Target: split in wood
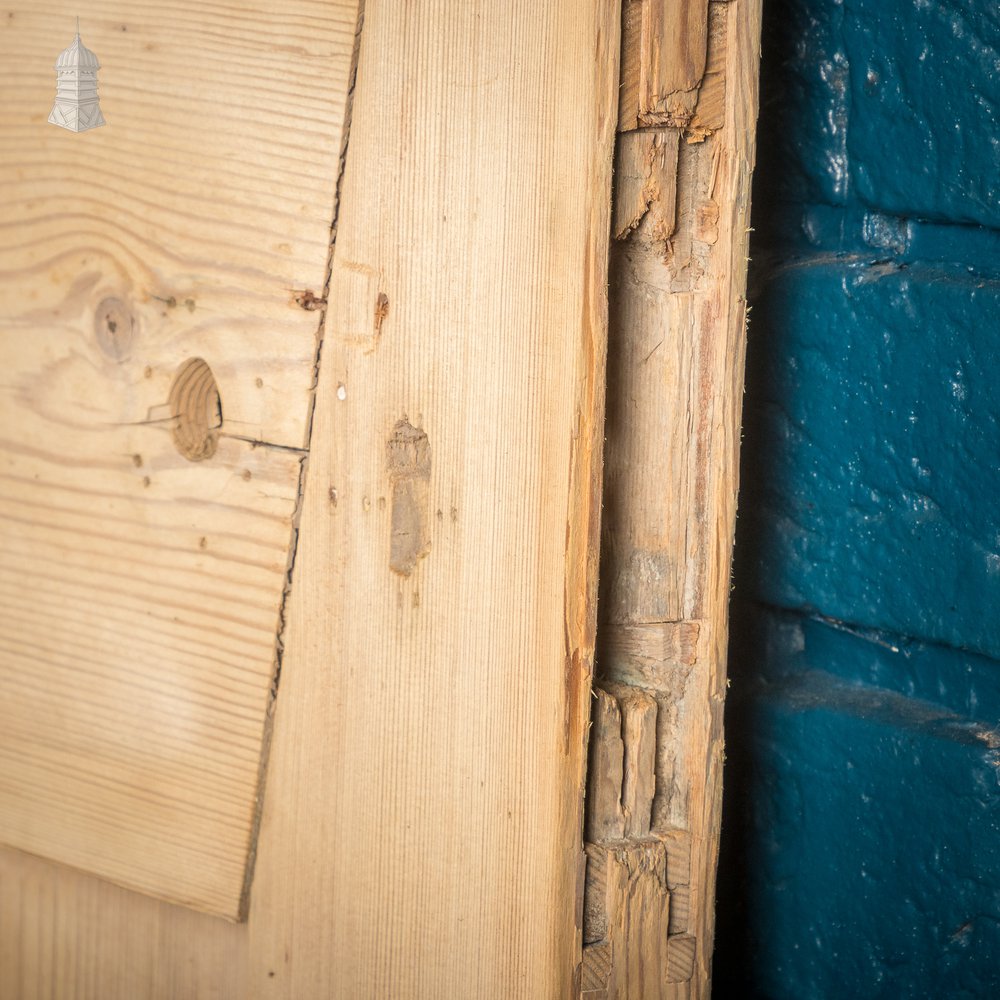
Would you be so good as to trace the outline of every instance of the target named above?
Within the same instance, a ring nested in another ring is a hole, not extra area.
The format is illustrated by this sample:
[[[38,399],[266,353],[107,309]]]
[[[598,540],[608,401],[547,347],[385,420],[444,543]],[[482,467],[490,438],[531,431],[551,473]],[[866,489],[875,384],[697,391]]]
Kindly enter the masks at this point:
[[[619,130],[625,132],[643,128],[671,128],[684,130],[689,141],[700,141],[721,126],[724,110],[727,17],[724,3],[707,0],[625,0],[623,7],[623,34],[619,115]]]

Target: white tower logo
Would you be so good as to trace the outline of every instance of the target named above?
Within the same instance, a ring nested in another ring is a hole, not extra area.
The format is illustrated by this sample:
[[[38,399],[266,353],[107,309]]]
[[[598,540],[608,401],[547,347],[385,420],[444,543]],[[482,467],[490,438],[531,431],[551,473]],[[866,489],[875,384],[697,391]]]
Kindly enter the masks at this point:
[[[52,124],[77,132],[103,126],[105,122],[100,109],[97,91],[97,72],[100,66],[97,56],[83,45],[80,36],[78,18],[77,33],[72,44],[60,54],[55,65],[57,80],[57,92],[54,106],[48,120]]]

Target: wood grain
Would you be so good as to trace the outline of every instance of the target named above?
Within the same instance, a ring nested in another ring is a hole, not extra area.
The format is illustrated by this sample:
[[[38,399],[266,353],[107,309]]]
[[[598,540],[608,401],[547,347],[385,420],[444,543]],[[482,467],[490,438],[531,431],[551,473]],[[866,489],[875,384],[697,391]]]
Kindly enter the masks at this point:
[[[581,863],[582,789],[594,623],[606,314],[605,292],[619,27],[617,6],[608,0],[455,4],[418,0],[366,4],[302,521],[250,922],[254,986],[274,997],[570,997],[578,987],[577,873]],[[396,453],[401,421],[425,435],[425,456],[401,464],[427,469],[426,486],[399,505]],[[427,525],[428,540],[405,574],[392,562],[400,519]]]
[[[83,16],[82,34],[101,59],[100,85],[107,128],[79,135],[45,124],[54,91],[53,61],[74,36],[76,6],[42,0],[0,15],[0,472],[0,590],[7,612],[0,627],[0,684],[6,711],[0,738],[0,842],[170,900],[236,919],[243,909],[285,585],[309,420],[319,316],[297,303],[295,289],[323,291],[354,26],[354,5],[280,4],[95,3]]]
[[[758,100],[761,10],[759,0],[730,0],[726,31],[725,124],[704,143],[718,142],[724,149],[714,181],[720,207],[718,248],[711,271],[718,290],[718,313],[706,313],[713,323],[704,329],[706,357],[713,387],[707,407],[707,450],[711,457],[709,478],[706,484],[703,611],[699,612],[710,624],[701,635],[706,644],[696,674],[699,684],[689,695],[698,708],[684,768],[691,791],[691,926],[696,942],[692,982],[701,997],[711,990],[711,962],[715,915],[715,885],[718,859],[724,750],[723,711],[727,684],[728,620],[732,551],[738,489],[740,431],[744,377],[747,311],[745,295],[749,239],[751,175],[753,171]]]
[[[623,762],[619,793],[624,822],[623,835],[628,838],[637,838],[649,834],[655,791],[656,737],[658,706],[653,696],[635,687],[604,681],[604,687],[620,708],[620,738],[623,745]],[[599,747],[602,742],[592,729],[592,738]],[[594,688],[595,694],[604,694],[600,688]],[[592,792],[592,786],[588,784],[588,792]]]
[[[610,977],[644,953],[659,968],[646,970],[666,997],[706,997],[709,993],[718,844],[729,579],[735,513],[744,350],[746,256],[757,97],[760,0],[696,2],[641,0],[625,5],[620,129],[648,128],[619,135],[614,243],[612,247],[606,454],[597,683],[623,697],[618,684],[638,688],[656,700],[656,756],[651,831],[681,843],[687,871],[683,882],[672,886],[668,948],[655,954],[646,950],[644,922],[638,913],[619,949],[612,949]],[[646,918],[654,928],[661,919],[656,903]]]
[[[667,885],[666,843],[656,837],[598,845],[588,844],[588,893],[599,899],[598,907],[602,907],[604,939],[584,946],[584,963],[587,989],[581,991],[581,996],[612,1000],[665,1000],[669,995],[668,977],[663,973],[669,966],[673,938],[669,937],[670,905],[671,894]]]
[[[694,114],[684,132],[688,142],[701,140],[724,126],[726,113],[725,97],[726,91],[728,33],[730,21],[724,0],[714,0],[709,5],[707,49],[705,73],[698,91],[698,96]]]
[[[618,10],[610,0],[529,4],[366,3],[339,210],[333,209],[359,17],[355,3],[332,1],[251,8],[246,26],[233,9],[139,6],[120,22],[140,36],[131,64],[138,75],[147,45],[161,69],[204,45],[221,50],[167,84],[163,112],[183,149],[215,155],[201,122],[190,142],[180,133],[206,97],[229,86],[227,107],[211,105],[230,181],[216,159],[196,176],[213,197],[201,201],[182,170],[177,201],[157,214],[126,262],[147,261],[158,282],[105,283],[139,320],[143,343],[178,351],[152,368],[158,407],[170,399],[171,374],[188,358],[204,358],[218,379],[223,420],[212,457],[193,463],[177,454],[169,425],[143,427],[159,461],[180,476],[164,507],[180,520],[201,512],[206,468],[233,460],[228,448],[307,464],[256,866],[247,924],[229,924],[12,851],[0,850],[0,994],[31,1000],[144,1000],[148,998],[573,997],[581,977],[582,787],[594,637],[611,164],[619,39]],[[321,234],[309,268],[291,275],[269,241],[274,229],[299,230],[282,213],[290,204]],[[88,246],[117,206],[80,219],[71,190],[53,213],[17,220],[18,233],[68,220]],[[124,121],[112,45],[84,26],[84,37],[101,57],[103,106],[111,136]],[[249,204],[241,254],[217,263],[221,236],[247,206],[215,209],[242,190]],[[72,342],[83,347],[100,283],[72,293]],[[143,171],[166,178],[178,163],[139,114],[130,122],[156,147]],[[50,4],[18,44],[39,50],[64,10]],[[255,391],[280,383],[280,401],[270,409],[246,409],[244,374]],[[3,267],[33,268],[31,245],[11,247]],[[209,396],[191,388],[192,410],[211,424]],[[139,181],[134,167],[117,180],[127,206]],[[331,218],[337,223],[329,287],[324,270]],[[293,522],[298,478],[278,497]],[[234,415],[251,426],[245,442],[225,433]],[[23,103],[16,150],[31,145]],[[98,388],[98,409],[118,405],[116,393]],[[316,320],[324,323],[319,369],[314,366]],[[244,516],[240,506],[220,503],[220,519]],[[29,313],[19,329],[33,332],[43,314]],[[102,339],[118,352],[118,322]],[[284,115],[274,112],[265,95],[281,95]],[[0,179],[25,179],[6,161]],[[121,8],[97,4],[110,24]],[[288,311],[270,298],[280,282]],[[76,479],[78,465],[62,465],[64,480]],[[301,195],[323,186],[325,201]],[[149,83],[147,108],[161,99]]]
[[[622,82],[619,105],[619,127],[625,131],[645,127],[686,127],[694,112],[706,67],[709,0],[623,0],[625,46],[622,58]]]
[[[584,830],[587,840],[593,843],[609,840],[618,840],[624,838],[626,818],[622,807],[625,745],[623,739],[622,712],[617,699],[610,693],[600,688],[593,688],[594,702],[591,713],[585,823]]]
[[[676,189],[678,152],[680,132],[674,129],[666,130],[625,132],[620,134],[616,151],[612,233],[615,239],[622,239],[641,222],[650,211],[657,217],[648,228],[657,230],[659,239],[665,243],[673,235],[676,225]]]
[[[247,924],[238,924],[126,890],[100,879],[11,850],[0,849],[0,996],[14,1000],[241,1000],[247,997]]]

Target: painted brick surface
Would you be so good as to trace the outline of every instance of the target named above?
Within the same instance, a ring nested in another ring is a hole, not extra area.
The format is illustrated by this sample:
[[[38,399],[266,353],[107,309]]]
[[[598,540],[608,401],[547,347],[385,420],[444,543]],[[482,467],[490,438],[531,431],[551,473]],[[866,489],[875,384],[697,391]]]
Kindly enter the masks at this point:
[[[771,0],[766,11],[765,63],[769,56],[781,63],[766,65],[761,117],[767,134],[758,155],[758,175],[767,181],[754,199],[847,204],[857,196],[871,209],[898,216],[995,226],[1000,225],[1000,173],[994,167],[1000,156],[1000,5],[974,0]],[[774,111],[780,113],[781,127],[774,127]]]
[[[727,767],[719,889],[716,995],[804,1000],[846,997],[1000,997],[1000,392],[994,386],[1000,357],[1000,5],[972,0],[767,0],[752,246],[750,339],[727,722]]]
[[[1000,221],[1000,175],[995,168],[1000,156],[1000,6],[981,0],[844,0],[843,49],[850,72],[847,152],[859,196],[872,206],[893,214],[996,226]]]
[[[740,746],[751,749],[740,785],[746,793],[724,813],[724,879],[742,878],[739,909],[720,906],[720,934],[727,949],[724,961],[717,961],[715,992],[720,997],[762,996],[777,1000],[826,1000],[830,998],[990,998],[1000,995],[1000,800],[998,734],[942,706],[811,668],[813,661],[826,662],[831,650],[795,620],[774,618],[768,624],[769,674],[734,695],[729,714],[730,730],[739,727]],[[840,634],[833,639],[842,658],[866,663],[905,658],[869,638]],[[922,651],[944,677],[962,673],[968,665],[958,652],[940,649]],[[882,661],[881,672],[905,676],[907,666]],[[741,857],[732,858],[737,831]]]
[[[761,452],[767,468],[747,477],[741,503],[744,578],[756,598],[778,606],[817,609],[828,616],[1000,656],[1000,501],[1000,403],[994,380],[1000,337],[1000,281],[969,275],[964,267],[877,265],[846,259],[833,262],[809,260],[771,274],[753,311],[752,370],[747,399],[747,447]]]

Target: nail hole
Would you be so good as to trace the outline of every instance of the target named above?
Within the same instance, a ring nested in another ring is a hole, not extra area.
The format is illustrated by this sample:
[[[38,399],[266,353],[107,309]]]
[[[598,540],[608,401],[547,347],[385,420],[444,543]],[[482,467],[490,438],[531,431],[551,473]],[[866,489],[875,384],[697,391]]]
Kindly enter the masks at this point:
[[[172,432],[175,445],[181,455],[191,461],[201,461],[213,456],[217,448],[219,432],[222,425],[221,399],[216,381],[208,364],[202,358],[191,358],[184,362],[177,371],[169,394],[169,403],[174,422]]]

